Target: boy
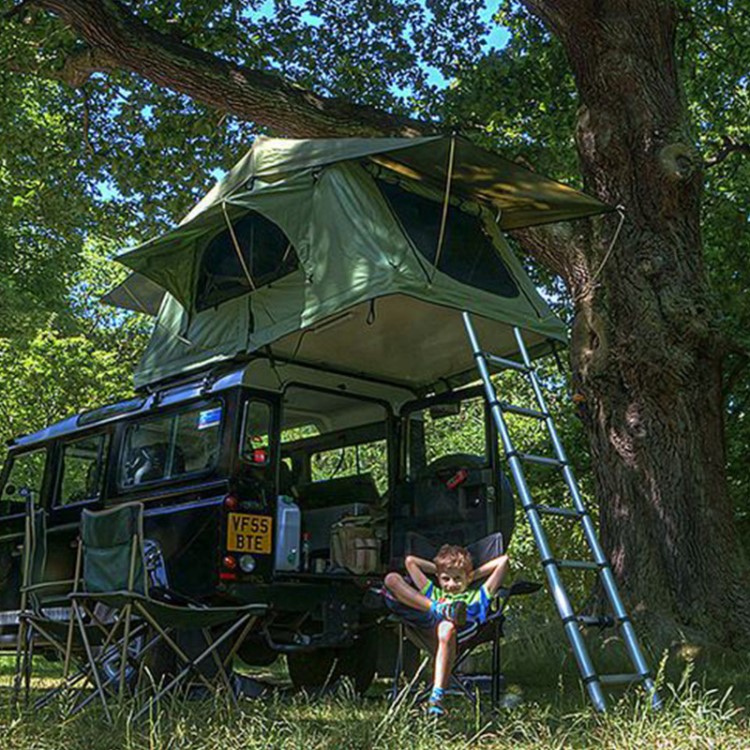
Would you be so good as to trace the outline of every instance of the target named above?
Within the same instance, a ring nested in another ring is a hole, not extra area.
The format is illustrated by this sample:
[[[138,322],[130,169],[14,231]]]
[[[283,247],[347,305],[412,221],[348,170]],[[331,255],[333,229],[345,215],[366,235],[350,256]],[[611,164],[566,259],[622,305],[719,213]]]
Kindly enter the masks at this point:
[[[443,700],[456,650],[456,630],[468,622],[484,622],[487,618],[491,600],[509,569],[508,555],[502,555],[485,563],[475,570],[470,553],[463,547],[445,544],[441,547],[432,562],[413,556],[406,556],[405,565],[413,586],[396,572],[388,573],[384,582],[388,591],[401,603],[426,614],[421,623],[426,627],[436,626],[438,645],[435,657],[434,683],[428,705],[428,711],[431,715],[440,716],[444,715]],[[481,578],[488,578],[479,589],[467,590],[470,583]],[[437,586],[425,575],[436,575]]]

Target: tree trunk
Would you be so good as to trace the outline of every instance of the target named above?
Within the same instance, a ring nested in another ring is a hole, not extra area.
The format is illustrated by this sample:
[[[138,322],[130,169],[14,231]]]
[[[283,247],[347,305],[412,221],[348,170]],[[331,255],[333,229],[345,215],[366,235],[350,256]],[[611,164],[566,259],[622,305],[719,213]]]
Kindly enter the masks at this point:
[[[604,201],[624,207],[625,217],[619,239],[608,249],[618,220],[612,218],[603,236],[579,236],[585,260],[566,275],[577,304],[571,356],[576,388],[586,399],[584,412],[591,443],[603,541],[630,605],[668,622],[677,615],[680,622],[730,646],[748,642],[750,605],[747,575],[734,534],[732,509],[726,485],[721,367],[724,348],[704,269],[700,224],[700,200],[703,187],[702,162],[692,145],[673,52],[677,9],[667,0],[557,2],[526,2],[564,43],[574,73],[581,102],[576,137],[586,188]]]

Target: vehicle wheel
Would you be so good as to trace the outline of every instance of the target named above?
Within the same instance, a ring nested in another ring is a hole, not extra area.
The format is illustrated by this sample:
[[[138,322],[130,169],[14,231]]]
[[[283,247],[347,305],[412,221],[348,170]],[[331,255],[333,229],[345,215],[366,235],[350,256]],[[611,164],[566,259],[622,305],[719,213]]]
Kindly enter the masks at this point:
[[[339,650],[337,670],[340,675],[350,678],[354,684],[355,690],[358,694],[364,694],[370,686],[374,678],[376,672],[378,656],[378,633],[377,628],[371,628],[357,635],[352,646]]]
[[[175,654],[168,645],[162,642],[158,642],[153,645],[143,657],[142,668],[148,676],[147,678],[157,684],[174,676],[176,664]],[[126,666],[125,677],[125,689],[129,692],[135,691],[138,672],[137,664],[139,651],[153,638],[153,632],[150,628],[146,635],[140,635],[131,641],[128,661],[133,661]],[[115,692],[119,689],[119,682],[121,653],[119,649],[101,663],[101,672],[108,689]]]
[[[338,677],[337,650],[332,648],[321,648],[313,651],[287,653],[287,662],[290,679],[296,689],[316,689],[328,685],[332,685]]]
[[[238,651],[238,655],[242,662],[249,666],[267,667],[274,663],[279,656],[278,652],[269,647],[267,643],[262,640],[249,637],[244,640]]]

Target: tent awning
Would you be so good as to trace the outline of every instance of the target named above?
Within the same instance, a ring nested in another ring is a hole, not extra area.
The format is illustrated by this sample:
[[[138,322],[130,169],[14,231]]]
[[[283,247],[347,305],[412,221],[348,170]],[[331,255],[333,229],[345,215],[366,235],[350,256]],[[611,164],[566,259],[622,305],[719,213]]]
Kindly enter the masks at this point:
[[[191,211],[183,221],[183,225],[242,187],[253,178],[268,180],[305,169],[312,169],[342,161],[368,159],[415,181],[428,181],[433,187],[444,188],[447,180],[452,140],[455,145],[452,161],[451,190],[490,204],[500,213],[499,228],[506,230],[581,218],[611,211],[612,207],[582,192],[532,171],[496,153],[480,148],[467,139],[457,136],[435,136],[422,138],[279,139],[259,137],[250,151]]]

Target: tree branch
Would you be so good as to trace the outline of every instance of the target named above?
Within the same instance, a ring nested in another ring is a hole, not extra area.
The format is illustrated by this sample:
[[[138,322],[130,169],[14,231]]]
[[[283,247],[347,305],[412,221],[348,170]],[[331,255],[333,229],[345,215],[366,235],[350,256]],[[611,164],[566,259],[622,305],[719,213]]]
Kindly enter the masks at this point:
[[[3,66],[9,71],[23,74],[34,73],[53,80],[57,80],[73,88],[81,88],[93,74],[99,72],[107,72],[116,67],[113,60],[99,50],[86,47],[76,51],[63,59],[62,64],[56,67],[46,67],[24,64],[12,59],[3,60]]]
[[[173,35],[164,34],[148,26],[117,0],[29,0],[34,6],[52,12],[71,28],[87,44],[86,48],[66,59],[61,67],[48,74],[72,86],[80,87],[92,73],[120,69],[131,71],[157,84],[179,92],[220,111],[230,113],[246,121],[257,122],[285,135],[296,137],[380,136],[384,135],[415,136],[436,131],[435,125],[345,101],[319,96],[270,73],[246,68],[186,44]],[[515,236],[526,252],[560,276],[569,284],[576,278],[581,258],[575,249],[571,233],[566,228],[547,226],[515,232]],[[529,6],[543,4],[535,0]]]
[[[734,153],[741,153],[746,155],[750,155],[750,143],[744,142],[738,142],[726,135],[722,139],[722,144],[714,156],[703,161],[706,167],[712,167],[724,161],[729,156]]]
[[[241,66],[186,44],[171,35],[161,33],[143,22],[117,0],[34,0],[35,7],[50,11],[71,27],[87,45],[92,56],[87,67],[81,60],[70,64],[65,73],[67,81],[78,85],[101,66],[92,63],[106,61],[106,69],[115,67],[136,73],[158,85],[177,91],[218,110],[229,112],[246,121],[259,122],[276,131],[292,137],[376,136],[383,135],[415,136],[435,132],[435,125],[334,98],[323,97],[286,81],[278,75]]]

